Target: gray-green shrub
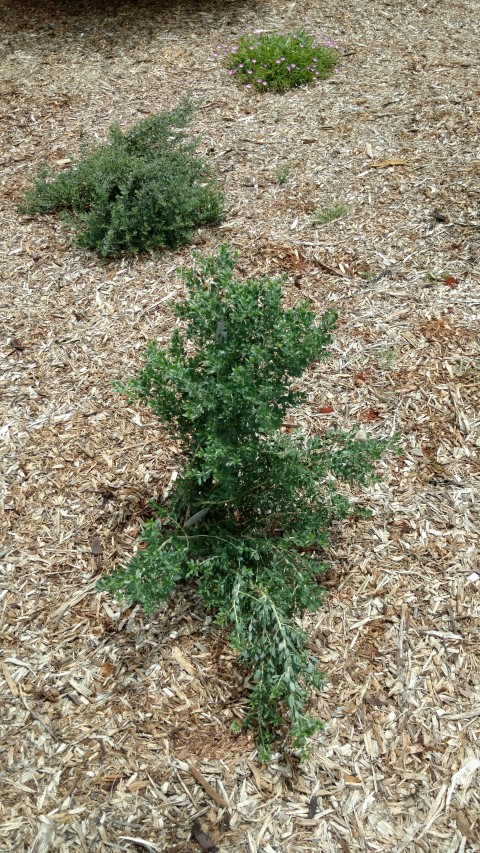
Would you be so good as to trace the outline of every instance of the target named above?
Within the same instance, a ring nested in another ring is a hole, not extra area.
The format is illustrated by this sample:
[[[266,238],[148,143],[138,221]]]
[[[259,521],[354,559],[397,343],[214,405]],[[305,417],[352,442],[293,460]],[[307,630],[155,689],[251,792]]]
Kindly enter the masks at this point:
[[[173,249],[188,242],[197,226],[221,222],[223,214],[223,197],[207,165],[195,155],[196,142],[185,140],[184,130],[192,113],[191,104],[185,102],[174,110],[153,115],[124,132],[116,125],[110,127],[108,143],[84,148],[82,155],[71,167],[57,174],[48,168],[40,172],[33,187],[25,196],[19,211],[30,215],[66,211],[75,234],[75,242],[79,247],[93,249],[102,257],[107,257],[165,248]]]

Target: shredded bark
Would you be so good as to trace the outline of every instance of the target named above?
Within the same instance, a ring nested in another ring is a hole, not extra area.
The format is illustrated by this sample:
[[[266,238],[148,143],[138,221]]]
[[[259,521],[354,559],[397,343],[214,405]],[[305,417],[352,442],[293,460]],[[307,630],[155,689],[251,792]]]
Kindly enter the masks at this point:
[[[198,851],[200,842],[237,853],[312,853],[318,851],[479,851],[479,455],[480,439],[478,55],[478,4],[473,0],[348,3],[279,0],[276,4],[125,2],[59,4],[8,0],[1,5],[0,161],[2,168],[0,439],[1,453],[1,748],[0,847],[13,851]],[[162,497],[180,466],[179,450],[148,412],[132,408],[112,388],[112,381],[132,376],[150,339],[167,342],[173,327],[171,308],[184,288],[174,271],[190,261],[191,249],[106,263],[71,247],[62,223],[54,217],[31,219],[17,215],[16,206],[41,164],[64,168],[86,138],[102,140],[113,120],[125,127],[154,112],[175,106],[187,89],[199,103],[192,130],[226,190],[229,214],[221,228],[199,231],[194,246],[209,253],[228,240],[240,253],[240,275],[287,274],[286,299],[340,312],[331,362],[313,368],[305,379],[308,401],[284,426],[309,433],[359,423],[364,433],[402,435],[403,456],[379,464],[383,480],[357,498],[372,507],[374,517],[333,531],[325,608],[304,621],[329,683],[314,709],[329,723],[305,765],[277,756],[269,767],[258,766],[253,735],[231,731],[245,714],[246,688],[234,654],[190,590],[183,588],[155,618],[116,603],[94,588],[100,573],[130,559],[152,497]],[[318,85],[277,96],[238,89],[213,57],[216,44],[232,43],[240,30],[295,27],[306,20],[345,48],[338,74]],[[313,214],[329,204],[346,205],[346,216],[324,225],[312,225]],[[287,167],[291,178],[281,185],[277,170]]]

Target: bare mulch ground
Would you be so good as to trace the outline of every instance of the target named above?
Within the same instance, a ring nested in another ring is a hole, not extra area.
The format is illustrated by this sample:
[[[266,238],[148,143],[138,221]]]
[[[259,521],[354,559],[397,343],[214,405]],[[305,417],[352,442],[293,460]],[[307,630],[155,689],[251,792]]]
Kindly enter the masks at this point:
[[[0,4],[2,61],[1,178],[1,331],[2,573],[0,583],[2,649],[0,675],[2,704],[0,846],[7,851],[188,851],[207,850],[288,853],[316,851],[475,851],[480,849],[479,537],[480,351],[478,2],[391,2],[163,3],[8,2]],[[28,220],[15,207],[42,162],[63,165],[85,138],[103,139],[112,120],[126,127],[146,115],[175,105],[186,90],[201,101],[193,126],[228,196],[228,215],[222,227],[198,233],[195,244],[208,253],[227,240],[240,251],[241,274],[287,273],[287,300],[309,299],[317,313],[334,306],[340,317],[332,360],[306,377],[309,403],[289,421],[308,432],[359,422],[375,435],[403,434],[404,456],[381,462],[382,482],[368,491],[373,519],[333,532],[325,608],[305,620],[329,683],[316,704],[327,725],[304,766],[280,754],[269,767],[258,766],[253,738],[230,730],[245,712],[245,689],[232,652],[188,589],[155,619],[120,606],[94,588],[99,574],[131,556],[149,498],[161,494],[179,463],[178,451],[146,411],[129,408],[110,383],[134,374],[147,341],[170,337],[172,304],[183,292],[174,269],[189,262],[191,249],[106,264],[73,248],[56,218]],[[340,73],[319,85],[280,96],[259,96],[236,88],[212,56],[217,43],[228,44],[243,29],[294,26],[306,20],[345,47]],[[313,213],[332,201],[349,207],[346,217],[322,226],[312,225]],[[289,181],[279,184],[278,169],[288,169]]]

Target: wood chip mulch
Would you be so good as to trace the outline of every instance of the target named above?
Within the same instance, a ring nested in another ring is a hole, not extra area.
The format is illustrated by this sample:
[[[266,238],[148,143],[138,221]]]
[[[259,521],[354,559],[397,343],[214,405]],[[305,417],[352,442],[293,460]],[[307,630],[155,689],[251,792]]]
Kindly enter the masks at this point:
[[[466,853],[480,850],[479,530],[480,366],[480,198],[478,4],[472,0],[388,2],[191,2],[25,3],[8,0],[0,5],[1,79],[1,322],[0,423],[1,475],[0,848],[31,853],[212,850],[257,853],[390,851]],[[151,497],[162,494],[180,463],[179,451],[147,412],[129,407],[111,383],[132,376],[150,339],[169,340],[173,304],[183,293],[175,269],[190,262],[191,249],[105,264],[71,247],[58,219],[20,217],[15,208],[43,162],[63,168],[85,138],[103,139],[113,120],[126,127],[153,112],[175,106],[186,90],[200,103],[192,126],[227,194],[229,214],[221,227],[197,233],[195,247],[211,253],[224,241],[239,249],[241,275],[287,274],[286,295],[291,304],[307,298],[319,315],[328,307],[340,313],[333,357],[304,377],[309,401],[285,426],[311,432],[356,423],[377,436],[401,432],[404,455],[381,462],[382,481],[358,497],[373,508],[373,518],[333,531],[325,607],[304,620],[329,684],[315,702],[328,725],[304,766],[279,754],[268,767],[257,765],[254,738],[231,729],[245,714],[245,683],[231,650],[188,588],[155,617],[119,605],[94,589],[101,572],[130,558]],[[237,89],[212,54],[243,30],[293,27],[306,21],[345,48],[339,72],[319,85],[276,96]],[[314,213],[329,204],[344,204],[349,211],[337,221],[315,226]]]

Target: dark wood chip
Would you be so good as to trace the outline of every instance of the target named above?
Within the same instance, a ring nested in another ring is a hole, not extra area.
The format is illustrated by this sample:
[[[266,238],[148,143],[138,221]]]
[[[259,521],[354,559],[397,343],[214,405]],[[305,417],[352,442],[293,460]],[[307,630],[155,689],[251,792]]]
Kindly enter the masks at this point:
[[[218,853],[219,849],[211,840],[208,836],[201,828],[199,821],[195,820],[193,824],[192,829],[192,835],[195,840],[199,845],[203,851],[207,851],[207,853]]]
[[[447,223],[449,222],[449,218],[447,213],[446,212],[435,209],[432,213],[433,216],[436,221],[440,223]]]
[[[98,537],[95,537],[92,541],[90,546],[91,548],[91,552],[94,556],[98,556],[102,554],[103,552],[103,547]]]
[[[15,337],[13,337],[12,339],[11,337],[9,344],[11,348],[12,349],[21,352],[25,349],[25,347],[19,339]]]
[[[313,794],[310,800],[308,812],[308,818],[310,819],[315,817],[318,807],[318,796]]]
[[[226,831],[230,830],[231,816],[229,812],[225,812],[220,819],[218,825],[220,830],[222,831]]]

